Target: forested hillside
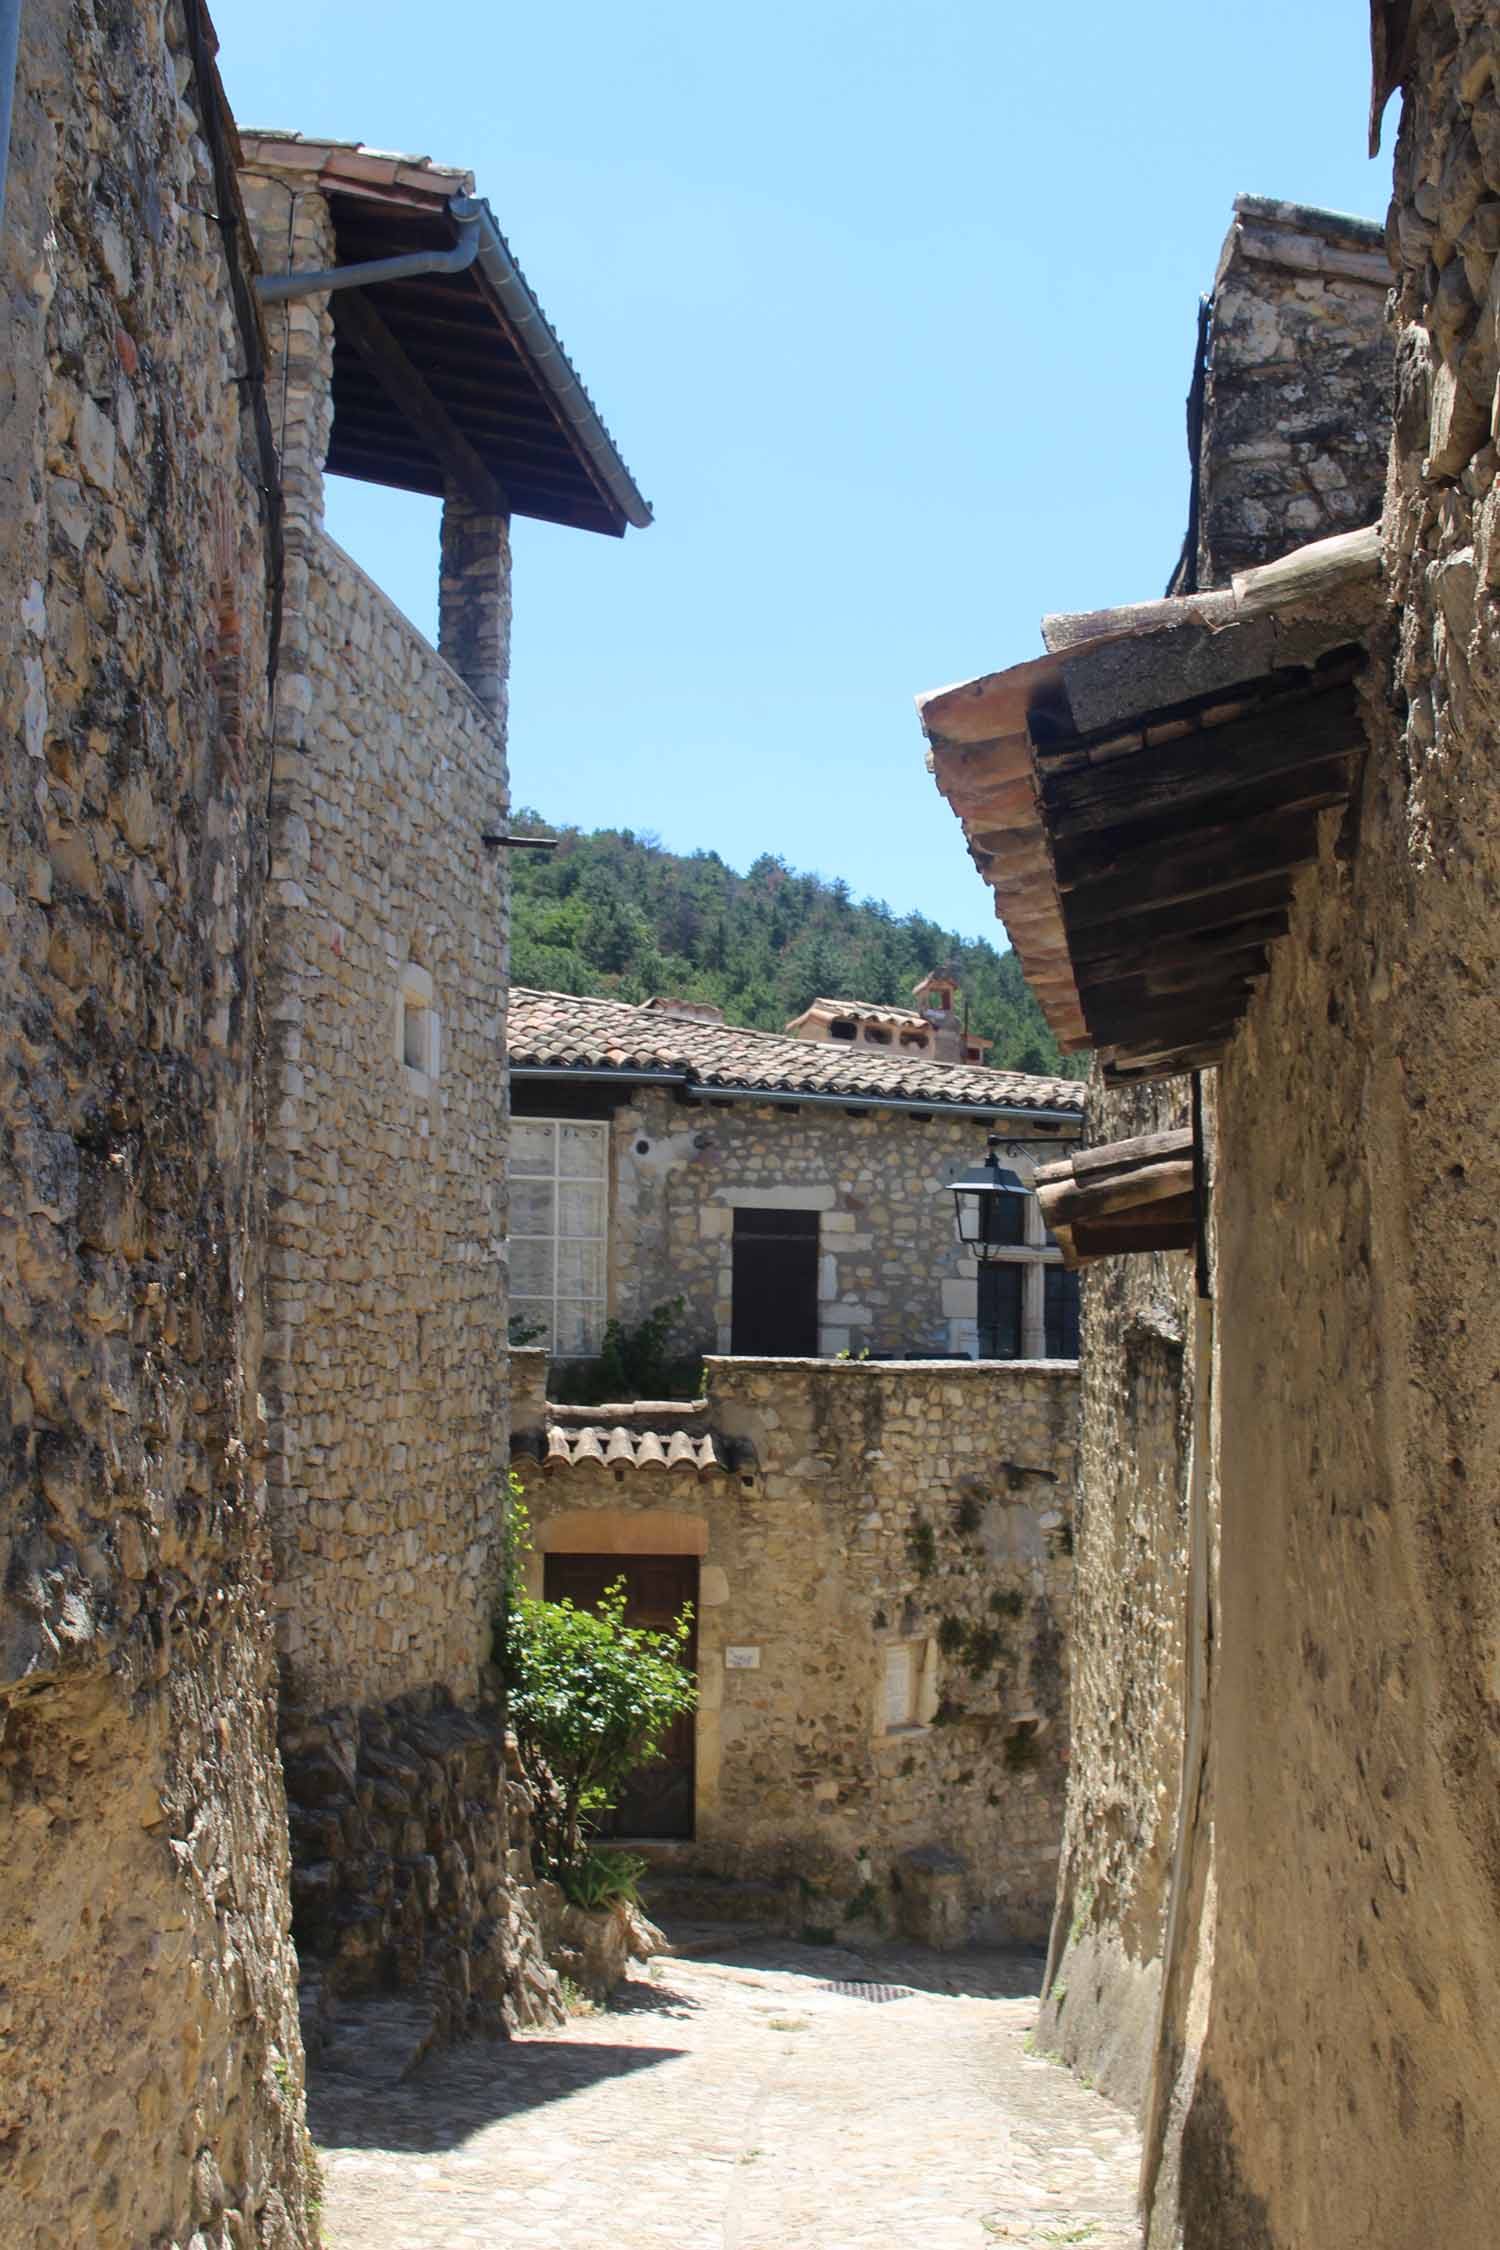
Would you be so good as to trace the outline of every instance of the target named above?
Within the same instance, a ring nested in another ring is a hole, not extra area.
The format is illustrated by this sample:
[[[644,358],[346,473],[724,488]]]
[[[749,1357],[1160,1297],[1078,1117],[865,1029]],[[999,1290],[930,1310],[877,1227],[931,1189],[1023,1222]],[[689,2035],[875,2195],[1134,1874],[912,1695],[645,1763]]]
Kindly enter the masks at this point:
[[[917,913],[899,917],[882,901],[855,902],[846,883],[792,871],[780,858],[764,855],[741,877],[711,851],[678,856],[631,832],[567,830],[556,852],[512,853],[513,882],[512,975],[517,985],[641,1001],[660,993],[718,1003],[730,1022],[778,1031],[819,994],[910,1006],[911,987],[928,971],[954,965],[975,1033],[994,1039],[989,1062],[1029,1072],[1080,1074],[1079,1060],[1064,1061],[1012,954],[958,937]],[[536,814],[522,812],[513,820],[516,833],[552,832]]]

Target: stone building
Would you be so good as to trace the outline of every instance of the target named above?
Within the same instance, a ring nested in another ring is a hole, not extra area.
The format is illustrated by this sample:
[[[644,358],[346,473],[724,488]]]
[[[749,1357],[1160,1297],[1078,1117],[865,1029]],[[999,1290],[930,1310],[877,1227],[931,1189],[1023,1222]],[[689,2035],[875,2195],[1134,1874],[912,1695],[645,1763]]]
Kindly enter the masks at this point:
[[[0,566],[4,821],[0,821],[0,1107],[5,1572],[0,1600],[0,1796],[4,1825],[0,2237],[11,2249],[309,2243],[283,1790],[273,1736],[264,1424],[258,1408],[264,1235],[254,1161],[263,1110],[255,1054],[271,764],[266,687],[281,558],[276,460],[259,379],[265,351],[234,178],[234,137],[199,0],[99,11],[29,0],[22,21],[0,260],[6,351],[0,398],[0,484],[9,498]]]
[[[632,1619],[662,1623],[691,1603],[700,1710],[626,1796],[618,1825],[674,1874],[714,1878],[712,1896],[802,1927],[899,1928],[950,1943],[979,1930],[1041,1936],[1054,1881],[1066,1745],[1065,1662],[1077,1372],[1071,1284],[1027,1194],[1014,1246],[982,1270],[957,1237],[951,1182],[980,1158],[990,1131],[1019,1184],[1077,1140],[1081,1086],[933,1059],[933,1025],[921,1014],[839,1004],[863,1038],[783,1037],[725,1026],[716,1010],[662,1000],[645,1007],[518,990],[511,997],[511,1279],[515,1314],[570,1358],[597,1349],[611,1315],[628,1327],[673,1304],[678,1341],[711,1354],[703,1400],[568,1408],[546,1400],[547,1353],[514,1351],[513,1445],[528,1497],[534,1590],[588,1601],[623,1576]],[[895,1044],[905,1023],[928,1052]]]
[[[509,1031],[513,1131],[510,1250],[514,1310],[561,1358],[596,1352],[610,1316],[631,1324],[681,1299],[674,1333],[692,1350],[777,1355],[975,1356],[983,1327],[993,1357],[1075,1357],[1076,1299],[1031,1198],[1015,1250],[981,1274],[956,1234],[950,1182],[983,1158],[987,1132],[1001,1135],[1003,1160],[1022,1183],[1080,1129],[1081,1083],[942,1062],[876,1043],[808,1040],[725,1026],[715,1011],[663,999],[646,1006],[515,989]]]
[[[532,1527],[531,1591],[588,1604],[623,1577],[632,1621],[662,1626],[691,1604],[699,1706],[625,1796],[614,1825],[657,1864],[653,1900],[674,1898],[664,1880],[696,1877],[676,1896],[690,1909],[766,1918],[796,1931],[907,1935],[946,1946],[979,1934],[1032,1941],[1045,1937],[1055,1883],[1067,1749],[1067,1664],[1077,1372],[1074,1362],[862,1362],[759,1357],[711,1358],[702,1402],[566,1409],[545,1399],[546,1354],[513,1353],[513,1441]]]
[[[1101,1057],[1092,1141],[1193,1121],[1201,1240],[1197,1258],[1120,1258],[1088,1281],[1079,1545],[1077,1741],[1047,2030],[1143,2097],[1147,2239],[1155,2246],[1424,2244],[1485,2238],[1500,2144],[1492,1990],[1500,1965],[1500,1838],[1493,1266],[1497,823],[1494,402],[1500,194],[1500,9],[1437,1],[1373,9],[1376,126],[1392,91],[1405,92],[1388,241],[1394,275],[1394,410],[1367,473],[1391,444],[1381,524],[1236,573],[1231,585],[1103,618],[1047,622],[1048,656],[977,686],[1004,719],[1004,750],[1033,779],[1035,814],[1006,827],[1003,851],[972,817],[966,824],[1007,915],[1028,913],[1056,980],[1046,1005]],[[1137,898],[1105,945],[1093,920],[1106,850]],[[961,813],[967,776],[949,764],[941,698],[925,710],[938,778]]]
[[[505,1088],[507,778],[505,744],[512,513],[617,536],[651,516],[467,171],[300,135],[244,134],[240,175],[260,258],[286,504],[286,593],[276,700],[266,967],[269,1246],[264,1370],[284,1754],[291,1804],[298,1945],[337,1983],[399,1971],[429,1995],[442,2025],[527,2012],[537,1963],[508,1889],[505,1793],[495,1718],[479,1708],[500,1571],[506,1465]],[[323,529],[326,473],[442,496],[439,647],[431,647]]]

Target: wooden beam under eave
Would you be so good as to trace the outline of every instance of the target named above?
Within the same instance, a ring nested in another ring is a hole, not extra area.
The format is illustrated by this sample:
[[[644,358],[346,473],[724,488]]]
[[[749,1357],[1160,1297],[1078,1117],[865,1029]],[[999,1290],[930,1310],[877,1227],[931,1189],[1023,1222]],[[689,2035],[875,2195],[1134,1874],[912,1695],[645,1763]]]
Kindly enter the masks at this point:
[[[365,367],[440,462],[449,481],[485,515],[504,516],[512,512],[504,490],[446,410],[361,289],[337,293],[331,302],[338,335],[350,340]]]

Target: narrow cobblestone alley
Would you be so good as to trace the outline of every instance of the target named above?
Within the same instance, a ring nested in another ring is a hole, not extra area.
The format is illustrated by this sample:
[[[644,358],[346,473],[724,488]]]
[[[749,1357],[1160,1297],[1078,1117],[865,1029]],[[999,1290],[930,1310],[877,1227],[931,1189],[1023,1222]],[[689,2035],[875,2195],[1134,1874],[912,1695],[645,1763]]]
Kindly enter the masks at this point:
[[[758,1937],[678,1933],[683,1950],[623,1984],[610,2008],[507,2044],[475,2043],[432,2058],[403,2083],[377,2088],[327,2067],[312,2084],[312,2122],[324,2164],[328,2250],[757,2250],[865,2250],[865,2246],[960,2250],[1080,2243],[1092,2250],[1137,2250],[1134,2193],[1139,2144],[1130,2118],[1028,2047],[1040,1966],[1034,1957],[999,1952],[858,1954]]]

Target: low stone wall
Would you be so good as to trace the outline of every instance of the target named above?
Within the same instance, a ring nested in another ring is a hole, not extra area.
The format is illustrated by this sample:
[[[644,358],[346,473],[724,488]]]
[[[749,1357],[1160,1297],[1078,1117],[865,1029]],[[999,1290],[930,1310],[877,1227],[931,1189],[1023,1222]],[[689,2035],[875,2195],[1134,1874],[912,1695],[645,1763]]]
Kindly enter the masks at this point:
[[[303,1972],[303,2000],[309,2052],[316,2059],[320,2023],[340,2001],[394,1989],[419,1998],[430,2017],[426,2045],[558,2018],[557,1986],[538,1945],[529,1845],[527,1791],[508,1771],[499,1711],[467,1712],[431,1690],[364,1712],[337,1710],[307,1717],[284,1709],[281,1736],[295,1864],[292,1881],[293,1925]]]
[[[539,1585],[547,1551],[697,1554],[699,1573],[695,1839],[673,1862],[738,1881],[795,1888],[802,1926],[908,1931],[947,1942],[975,1933],[1039,1942],[1050,1925],[1067,1754],[1068,1654],[1078,1369],[1071,1363],[968,1364],[823,1362],[711,1358],[702,1424],[718,1439],[725,1466],[701,1471],[580,1461],[550,1468],[521,1452]]]

